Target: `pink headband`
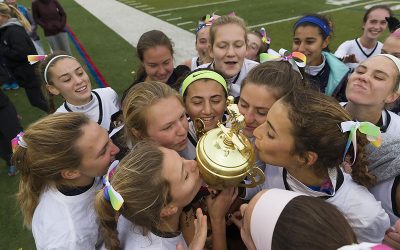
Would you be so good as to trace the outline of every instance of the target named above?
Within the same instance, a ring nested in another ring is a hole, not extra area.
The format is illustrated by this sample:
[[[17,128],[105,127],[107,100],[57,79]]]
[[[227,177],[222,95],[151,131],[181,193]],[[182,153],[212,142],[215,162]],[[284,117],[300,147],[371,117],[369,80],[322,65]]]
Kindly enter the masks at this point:
[[[257,249],[262,250],[270,250],[272,246],[272,242],[273,234],[276,224],[279,218],[281,213],[287,204],[294,198],[301,195],[301,194],[290,191],[279,189],[270,189],[263,194],[259,199],[256,204],[253,210],[251,218],[250,229],[251,236],[255,245]],[[261,218],[266,218],[264,220]]]
[[[400,38],[400,28],[396,29],[391,35],[390,33],[390,37]]]

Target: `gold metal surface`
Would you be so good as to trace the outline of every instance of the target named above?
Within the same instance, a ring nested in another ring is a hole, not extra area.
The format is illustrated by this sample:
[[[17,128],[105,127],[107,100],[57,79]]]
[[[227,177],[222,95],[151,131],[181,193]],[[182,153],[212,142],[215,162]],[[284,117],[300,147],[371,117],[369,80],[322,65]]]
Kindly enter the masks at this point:
[[[200,137],[196,147],[196,153],[199,170],[205,182],[213,188],[222,189],[229,186],[235,186],[254,187],[264,182],[264,174],[262,170],[254,166],[255,160],[255,154],[253,145],[241,131],[245,124],[243,115],[240,114],[237,105],[233,103],[233,98],[229,97],[227,103],[227,110],[230,116],[227,122],[232,124],[231,128],[225,127],[222,123],[218,123],[218,127],[207,132]],[[241,183],[245,179],[249,180],[248,184]]]

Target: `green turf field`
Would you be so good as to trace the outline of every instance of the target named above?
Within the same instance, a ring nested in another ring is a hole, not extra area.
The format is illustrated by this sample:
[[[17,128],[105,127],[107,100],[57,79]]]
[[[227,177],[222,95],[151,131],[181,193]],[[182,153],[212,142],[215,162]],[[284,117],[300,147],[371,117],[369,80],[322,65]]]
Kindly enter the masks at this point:
[[[380,3],[385,1],[362,1],[347,0],[348,4],[341,5],[327,4],[328,0],[269,0],[219,0],[206,2],[198,0],[119,0],[122,2],[192,32],[197,25],[198,18],[207,13],[215,12],[221,15],[234,11],[238,15],[244,18],[250,27],[257,28],[262,24],[266,28],[268,35],[272,37],[271,47],[277,50],[281,47],[291,49],[291,28],[297,17],[309,12],[326,12],[333,19],[335,26],[333,39],[330,47],[333,51],[342,41],[354,38],[361,34],[361,19],[365,10],[364,5],[371,3]],[[132,71],[136,68],[138,61],[133,47],[72,0],[59,0],[68,15],[68,22],[70,26],[77,35],[98,68],[110,86],[120,94],[129,85],[133,78]],[[14,195],[18,187],[18,177],[12,178],[7,176],[4,162],[0,161],[0,187],[3,191],[0,198],[0,249],[34,249],[33,239],[30,232],[22,228],[22,222],[15,203]],[[43,116],[42,112],[30,106],[23,90],[6,92],[17,108],[18,112],[22,117],[22,123],[25,128],[32,122]],[[400,1],[386,1],[394,7],[400,8]],[[30,6],[30,0],[18,0],[26,6]],[[330,2],[346,2],[346,0],[331,0]],[[395,14],[400,17],[400,10],[396,10]],[[77,51],[73,50],[74,55],[78,56]],[[98,0],[100,5],[102,0]]]

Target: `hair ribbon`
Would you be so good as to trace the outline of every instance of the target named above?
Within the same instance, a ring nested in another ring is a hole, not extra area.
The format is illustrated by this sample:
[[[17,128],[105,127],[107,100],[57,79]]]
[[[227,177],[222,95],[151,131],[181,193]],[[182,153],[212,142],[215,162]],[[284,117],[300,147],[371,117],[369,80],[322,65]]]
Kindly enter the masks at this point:
[[[43,60],[48,56],[46,55],[28,55],[27,58],[28,61],[31,65]]]
[[[266,44],[270,44],[271,42],[271,38],[267,36],[266,31],[264,27],[262,27],[259,32],[260,34],[262,43]]]
[[[24,132],[19,132],[21,133],[18,133],[16,137],[11,140],[12,151],[15,152],[15,151],[17,147],[18,146],[22,146],[20,147],[26,148],[28,147],[26,143],[23,139]]]
[[[269,61],[287,61],[291,64],[293,69],[298,72],[299,72],[302,78],[303,78],[299,69],[300,66],[302,68],[306,66],[306,57],[303,53],[299,52],[290,52],[282,48],[281,48],[278,53],[279,54],[261,53],[260,56],[260,63],[266,62]]]
[[[217,15],[216,16],[213,12],[213,14],[207,14],[205,20],[203,21],[199,21],[198,27],[196,28],[195,33],[197,33],[203,28],[209,26],[211,26],[214,21],[221,16]]]
[[[350,132],[343,156],[343,162],[350,147],[351,143],[353,144],[354,153],[352,165],[353,165],[356,159],[357,145],[356,132],[357,130],[366,135],[366,138],[370,141],[372,145],[376,147],[380,147],[381,145],[381,135],[380,128],[377,126],[369,122],[347,121],[341,123],[341,129],[343,133]]]
[[[103,176],[102,180],[104,185],[105,185],[103,190],[105,199],[110,202],[112,206],[115,211],[119,211],[122,206],[124,202],[124,200],[120,194],[112,187],[110,182],[109,181],[110,177],[111,178],[115,171],[120,161],[116,160],[110,166],[107,172],[107,174]]]

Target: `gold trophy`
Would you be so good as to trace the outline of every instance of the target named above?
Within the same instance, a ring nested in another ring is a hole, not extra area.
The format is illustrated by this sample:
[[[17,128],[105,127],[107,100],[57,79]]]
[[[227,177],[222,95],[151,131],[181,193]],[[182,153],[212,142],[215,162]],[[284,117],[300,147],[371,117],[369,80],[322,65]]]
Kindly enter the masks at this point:
[[[199,170],[205,182],[210,186],[217,189],[223,189],[229,186],[254,187],[264,182],[265,178],[262,170],[254,166],[255,160],[255,154],[253,145],[241,131],[245,125],[244,116],[239,113],[238,105],[234,104],[233,97],[229,96],[227,102],[227,110],[230,116],[227,122],[231,124],[231,128],[225,127],[222,123],[218,122],[218,128],[212,129],[205,133],[201,129],[204,125],[200,119],[195,121],[196,132],[198,136],[203,135],[199,139],[196,148],[196,153]],[[243,183],[243,179],[247,179],[249,183]]]

